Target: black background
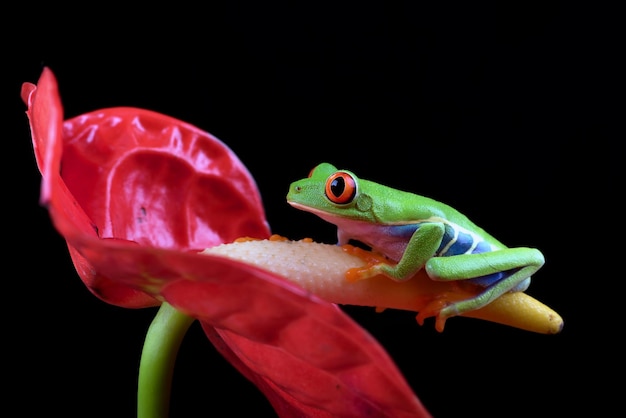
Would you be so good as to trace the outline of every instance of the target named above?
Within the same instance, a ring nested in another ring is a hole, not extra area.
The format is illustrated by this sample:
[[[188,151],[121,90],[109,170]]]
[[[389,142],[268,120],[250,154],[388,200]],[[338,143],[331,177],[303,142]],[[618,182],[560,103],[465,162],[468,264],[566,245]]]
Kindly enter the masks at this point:
[[[89,11],[28,6],[4,15],[3,126],[10,128],[5,143],[3,212],[5,216],[5,335],[5,401],[27,415],[134,416],[136,375],[143,337],[155,310],[125,310],[104,304],[86,291],[73,268],[63,240],[52,227],[46,211],[38,205],[40,175],[35,164],[25,110],[18,94],[23,81],[36,82],[45,64],[57,77],[67,118],[108,106],[134,106],[158,111],[193,124],[219,137],[236,152],[256,179],[273,232],[295,239],[310,237],[323,242],[335,242],[335,228],[285,204],[288,183],[306,175],[317,162],[328,161],[372,180],[435,198],[455,206],[509,246],[536,246],[546,255],[546,264],[535,276],[528,293],[557,310],[566,321],[562,334],[546,336],[464,318],[449,319],[444,333],[437,333],[430,321],[418,327],[412,313],[345,307],[387,349],[421,400],[435,417],[478,416],[552,416],[572,409],[582,413],[616,411],[623,369],[623,344],[618,342],[623,268],[619,268],[623,216],[616,197],[623,193],[623,111],[617,111],[624,98],[616,89],[624,74],[616,68],[623,50],[613,12],[598,5],[550,2],[481,3],[393,2],[280,3],[232,1],[207,4],[194,8],[156,6],[131,12],[126,5],[100,5]],[[196,325],[186,337],[177,363],[171,417],[247,414],[251,407],[256,416],[275,416],[265,398],[218,355]]]

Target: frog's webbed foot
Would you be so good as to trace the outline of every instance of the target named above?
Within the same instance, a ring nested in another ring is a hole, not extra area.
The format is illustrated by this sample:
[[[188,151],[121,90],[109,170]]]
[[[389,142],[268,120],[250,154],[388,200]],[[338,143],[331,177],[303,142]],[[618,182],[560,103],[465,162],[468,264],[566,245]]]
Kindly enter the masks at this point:
[[[420,326],[424,324],[424,319],[431,317],[435,317],[435,327],[438,332],[443,332],[445,325],[447,319],[458,314],[456,310],[454,302],[452,302],[443,294],[423,304],[420,308],[416,317],[416,320]]]

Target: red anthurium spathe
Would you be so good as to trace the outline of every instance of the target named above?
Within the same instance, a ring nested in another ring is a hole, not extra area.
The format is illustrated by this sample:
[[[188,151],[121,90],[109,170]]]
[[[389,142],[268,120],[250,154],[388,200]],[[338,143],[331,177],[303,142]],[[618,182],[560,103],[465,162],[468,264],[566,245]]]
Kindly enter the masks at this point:
[[[234,153],[218,139],[190,125],[158,113],[136,108],[113,108],[94,111],[65,121],[54,74],[46,68],[37,84],[24,83],[21,96],[26,104],[37,164],[42,174],[41,203],[48,208],[54,225],[66,241],[77,272],[90,291],[108,303],[131,308],[170,305],[177,311],[201,322],[204,331],[219,351],[266,395],[279,416],[344,417],[425,417],[429,416],[383,348],[373,338],[332,303],[326,302],[274,273],[224,257],[198,254],[200,250],[247,236],[265,239],[270,234],[255,181]]]
[[[234,153],[213,136],[192,126],[160,114],[141,109],[127,108],[105,109],[82,115],[63,122],[63,113],[55,79],[50,69],[44,69],[37,87],[29,83],[24,84],[21,98],[28,103],[28,113],[37,163],[42,174],[41,203],[48,207],[56,227],[67,240],[76,269],[89,289],[106,302],[126,307],[156,306],[159,302],[132,286],[121,284],[91,267],[92,260],[86,260],[76,248],[79,243],[95,249],[107,238],[152,247],[186,251],[201,249],[232,240],[243,235],[263,237],[269,234],[259,194],[253,179]]]

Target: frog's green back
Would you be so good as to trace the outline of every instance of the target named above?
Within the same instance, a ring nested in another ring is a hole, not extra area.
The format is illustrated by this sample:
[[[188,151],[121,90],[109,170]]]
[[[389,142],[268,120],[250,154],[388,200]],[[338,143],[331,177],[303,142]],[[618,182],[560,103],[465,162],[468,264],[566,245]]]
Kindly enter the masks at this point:
[[[370,221],[384,224],[405,224],[423,221],[441,219],[476,233],[481,236],[487,241],[497,246],[505,247],[505,246],[459,211],[444,203],[428,197],[396,189],[366,180],[358,179],[362,194],[371,196],[373,194],[377,197],[372,200],[371,217]]]

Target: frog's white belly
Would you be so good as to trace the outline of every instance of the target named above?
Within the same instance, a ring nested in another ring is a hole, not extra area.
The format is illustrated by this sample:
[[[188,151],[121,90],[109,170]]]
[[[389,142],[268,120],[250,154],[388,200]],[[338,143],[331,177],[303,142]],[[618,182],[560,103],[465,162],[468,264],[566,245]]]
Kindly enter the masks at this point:
[[[351,240],[355,240],[363,243],[369,246],[373,250],[382,254],[394,261],[399,261],[404,253],[411,236],[416,229],[416,224],[396,225],[375,224],[369,222],[350,220],[317,213],[321,218],[337,226],[338,245],[346,244]]]

